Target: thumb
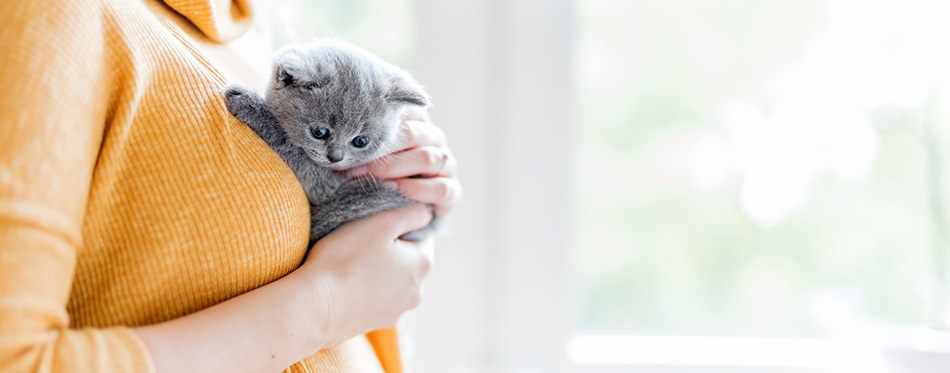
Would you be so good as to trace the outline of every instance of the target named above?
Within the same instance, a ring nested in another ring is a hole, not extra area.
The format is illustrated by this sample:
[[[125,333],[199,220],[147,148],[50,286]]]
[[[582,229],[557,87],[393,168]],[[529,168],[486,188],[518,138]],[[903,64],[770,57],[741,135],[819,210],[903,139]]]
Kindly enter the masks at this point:
[[[426,227],[432,219],[432,211],[427,205],[421,204],[415,204],[415,205],[400,209],[387,211],[379,213],[378,217],[385,221],[386,231],[394,237]]]

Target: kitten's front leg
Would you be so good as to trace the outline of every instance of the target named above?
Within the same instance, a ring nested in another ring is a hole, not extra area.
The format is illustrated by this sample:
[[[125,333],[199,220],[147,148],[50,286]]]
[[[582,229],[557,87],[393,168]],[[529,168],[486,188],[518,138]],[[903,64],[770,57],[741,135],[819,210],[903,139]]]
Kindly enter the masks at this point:
[[[234,116],[246,124],[260,136],[270,147],[275,148],[285,142],[285,135],[272,112],[267,106],[263,97],[252,90],[243,86],[235,84],[230,84],[225,89],[225,100],[228,111]]]

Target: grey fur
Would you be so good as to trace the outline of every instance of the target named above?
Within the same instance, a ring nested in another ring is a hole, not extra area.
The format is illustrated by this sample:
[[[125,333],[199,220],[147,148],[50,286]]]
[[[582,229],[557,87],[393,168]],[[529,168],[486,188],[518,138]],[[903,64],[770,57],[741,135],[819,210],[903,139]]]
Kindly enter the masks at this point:
[[[344,172],[334,171],[332,167],[347,168],[372,161],[398,149],[400,113],[407,105],[428,106],[429,98],[419,85],[404,71],[353,45],[341,41],[329,40],[285,47],[277,52],[273,60],[273,74],[265,98],[243,86],[232,84],[225,88],[225,99],[229,112],[253,129],[291,168],[305,190],[311,205],[311,244],[345,223],[382,211],[409,206],[415,202],[373,180],[350,180]],[[435,227],[435,217],[427,228],[403,235],[403,239],[418,240],[427,237]],[[358,148],[351,143],[356,136],[365,136],[370,143],[363,148]],[[321,127],[329,130],[329,138],[318,140],[312,130]]]

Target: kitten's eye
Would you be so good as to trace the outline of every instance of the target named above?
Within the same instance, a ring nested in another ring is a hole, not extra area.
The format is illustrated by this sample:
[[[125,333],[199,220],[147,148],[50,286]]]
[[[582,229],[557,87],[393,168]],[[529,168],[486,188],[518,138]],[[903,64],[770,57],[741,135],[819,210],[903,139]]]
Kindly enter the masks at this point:
[[[324,140],[328,138],[330,133],[329,129],[321,127],[312,127],[310,131],[311,131],[311,135],[315,138],[320,140]]]
[[[368,145],[369,141],[366,137],[362,136],[357,136],[350,142],[353,146],[358,148],[362,148]]]

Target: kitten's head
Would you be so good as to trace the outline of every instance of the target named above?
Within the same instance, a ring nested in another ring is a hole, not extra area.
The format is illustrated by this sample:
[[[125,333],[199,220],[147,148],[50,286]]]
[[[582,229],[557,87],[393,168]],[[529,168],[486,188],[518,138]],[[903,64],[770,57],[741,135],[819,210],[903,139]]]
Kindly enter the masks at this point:
[[[308,157],[320,166],[346,168],[372,161],[395,149],[401,112],[407,105],[428,106],[429,98],[419,85],[404,71],[353,45],[339,41],[322,42],[290,46],[278,51],[274,58],[274,70],[266,100],[291,142],[304,150]]]

